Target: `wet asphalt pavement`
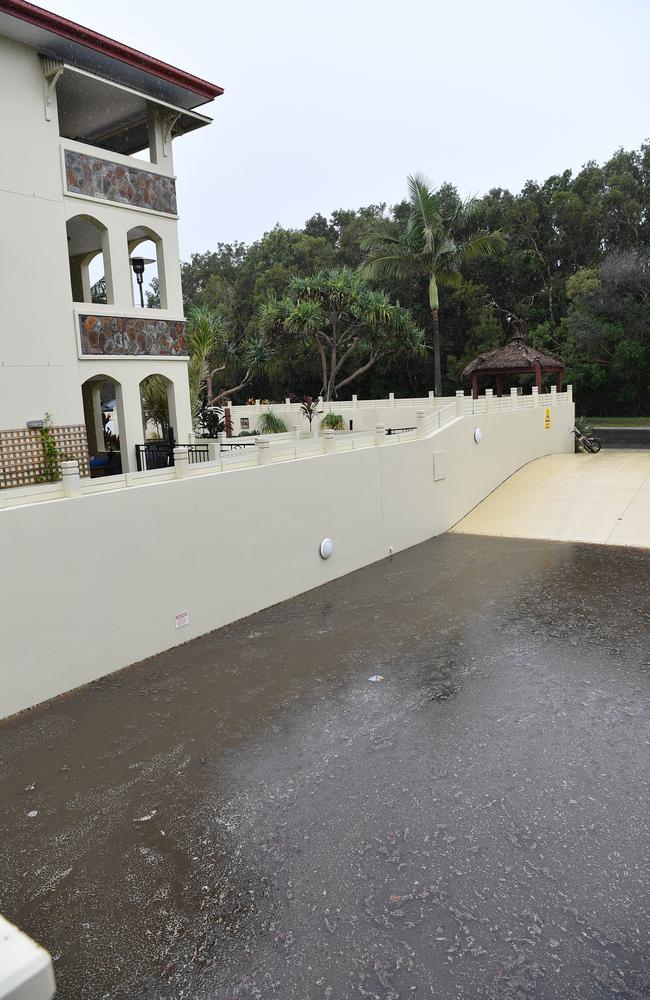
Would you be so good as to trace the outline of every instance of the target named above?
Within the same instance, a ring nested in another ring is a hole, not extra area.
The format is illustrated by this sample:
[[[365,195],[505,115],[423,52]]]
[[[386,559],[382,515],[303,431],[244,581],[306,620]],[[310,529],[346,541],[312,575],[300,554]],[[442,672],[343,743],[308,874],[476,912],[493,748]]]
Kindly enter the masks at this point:
[[[648,799],[650,659],[650,552],[469,536],[443,536],[85,688],[0,726],[0,910],[51,950],[64,1000],[156,998],[318,1000],[423,998],[650,998]]]

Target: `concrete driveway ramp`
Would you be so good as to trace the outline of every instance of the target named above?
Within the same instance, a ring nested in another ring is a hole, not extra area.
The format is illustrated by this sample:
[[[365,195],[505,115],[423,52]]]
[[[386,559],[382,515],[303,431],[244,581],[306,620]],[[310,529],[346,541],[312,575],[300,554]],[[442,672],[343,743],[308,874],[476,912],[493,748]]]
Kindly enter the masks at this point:
[[[458,533],[571,541],[650,548],[650,451],[608,450],[596,455],[553,455],[536,460],[518,471],[450,530]]]

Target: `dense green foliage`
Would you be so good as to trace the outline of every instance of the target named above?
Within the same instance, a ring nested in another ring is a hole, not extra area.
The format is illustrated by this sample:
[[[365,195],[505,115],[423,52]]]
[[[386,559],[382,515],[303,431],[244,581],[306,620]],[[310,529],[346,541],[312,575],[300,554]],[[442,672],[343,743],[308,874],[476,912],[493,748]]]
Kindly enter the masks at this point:
[[[620,150],[603,166],[590,162],[575,176],[568,170],[541,183],[529,181],[517,195],[499,188],[474,201],[469,217],[463,218],[462,203],[453,185],[445,184],[434,193],[442,217],[454,219],[454,241],[460,246],[478,231],[502,232],[506,238],[505,251],[496,259],[467,259],[459,262],[460,281],[442,291],[439,306],[443,392],[458,388],[462,366],[474,356],[509,340],[512,316],[524,321],[526,340],[561,356],[567,365],[567,380],[574,383],[580,411],[605,415],[650,413],[650,145],[634,152]],[[185,306],[206,306],[224,323],[232,350],[259,337],[261,320],[269,297],[285,302],[294,280],[344,268],[359,269],[365,261],[363,241],[378,225],[398,235],[406,233],[413,206],[407,200],[390,208],[376,204],[354,211],[337,211],[328,219],[317,213],[299,231],[276,228],[248,247],[242,244],[219,244],[213,252],[195,255],[182,267]],[[259,365],[244,393],[232,393],[237,400],[252,395],[274,399],[320,393],[323,386],[322,362],[309,336],[274,337],[272,355],[267,345],[264,365]],[[401,395],[423,394],[435,384],[433,351],[387,353],[342,389],[340,395],[380,396],[392,390]],[[416,268],[375,277],[373,286],[410,311],[430,344],[433,332],[426,273]],[[232,386],[246,373],[241,362],[230,372]]]
[[[53,428],[51,413],[46,413],[43,421],[43,425],[39,430],[43,459],[40,473],[36,478],[38,482],[55,482],[61,479],[60,463],[65,458],[59,453]]]
[[[341,414],[337,414],[333,412],[327,412],[321,421],[320,426],[321,430],[327,429],[337,431],[341,431],[345,429],[345,424],[343,416]]]

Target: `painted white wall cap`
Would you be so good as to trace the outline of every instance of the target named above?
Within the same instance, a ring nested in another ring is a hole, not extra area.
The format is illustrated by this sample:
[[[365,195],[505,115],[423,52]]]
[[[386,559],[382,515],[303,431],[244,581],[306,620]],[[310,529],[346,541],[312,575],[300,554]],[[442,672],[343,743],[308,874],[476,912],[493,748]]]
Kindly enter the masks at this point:
[[[0,1000],[51,1000],[56,990],[55,980],[51,957],[47,951],[0,915]]]

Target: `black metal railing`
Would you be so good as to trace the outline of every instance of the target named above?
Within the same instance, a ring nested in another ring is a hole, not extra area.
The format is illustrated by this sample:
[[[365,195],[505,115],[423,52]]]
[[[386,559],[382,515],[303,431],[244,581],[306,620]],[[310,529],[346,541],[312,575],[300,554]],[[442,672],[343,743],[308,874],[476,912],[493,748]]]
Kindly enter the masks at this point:
[[[246,441],[239,441],[241,440],[234,441],[230,440],[221,442],[221,451],[231,450],[249,447],[255,447],[256,443],[255,438],[251,438]]]
[[[174,466],[174,447],[182,447],[187,448],[189,464],[193,464],[209,461],[209,449],[207,444],[197,444],[177,445],[166,442],[157,441],[135,446],[137,471],[148,471],[159,469],[170,468]]]
[[[403,427],[399,428],[386,428],[386,435],[390,435],[407,432],[413,431],[417,430],[417,427]]]

